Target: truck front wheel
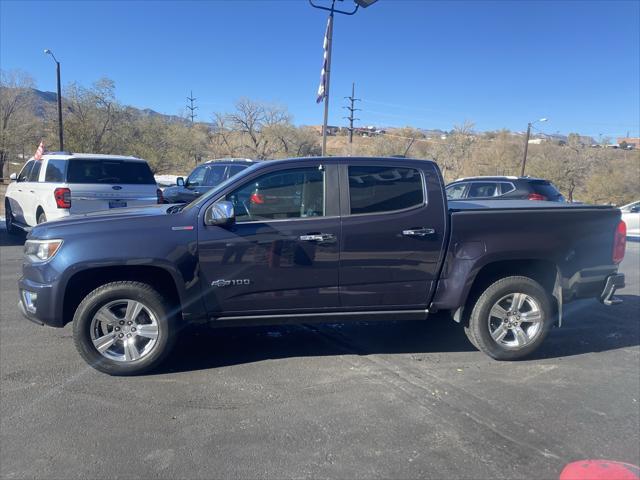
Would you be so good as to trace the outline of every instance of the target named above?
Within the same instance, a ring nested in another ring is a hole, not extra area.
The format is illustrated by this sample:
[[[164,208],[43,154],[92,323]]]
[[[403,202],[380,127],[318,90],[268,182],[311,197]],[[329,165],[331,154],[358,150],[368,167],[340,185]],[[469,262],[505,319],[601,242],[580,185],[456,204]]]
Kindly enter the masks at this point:
[[[73,332],[74,342],[79,353],[90,366],[110,375],[135,375],[147,372],[158,366],[170,351],[175,339],[175,314],[159,293],[149,285],[143,283],[127,281],[119,281],[106,284],[94,290],[83,299],[76,310],[73,321]]]
[[[465,331],[469,339],[478,349],[497,360],[514,360],[527,356],[537,349],[544,340],[550,329],[553,322],[551,297],[539,283],[528,277],[513,276],[501,279],[492,284],[482,293],[473,306]]]

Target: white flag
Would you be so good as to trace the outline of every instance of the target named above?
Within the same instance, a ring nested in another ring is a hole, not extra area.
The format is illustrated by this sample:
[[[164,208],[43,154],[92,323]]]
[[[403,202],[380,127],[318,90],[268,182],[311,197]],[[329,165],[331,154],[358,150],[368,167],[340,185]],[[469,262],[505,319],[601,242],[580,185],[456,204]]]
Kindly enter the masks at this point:
[[[321,103],[326,96],[327,87],[326,83],[327,81],[328,59],[329,38],[330,30],[332,27],[333,16],[330,14],[328,21],[326,30],[324,38],[323,49],[323,67],[322,65],[320,84],[318,88],[317,95],[317,103]]]

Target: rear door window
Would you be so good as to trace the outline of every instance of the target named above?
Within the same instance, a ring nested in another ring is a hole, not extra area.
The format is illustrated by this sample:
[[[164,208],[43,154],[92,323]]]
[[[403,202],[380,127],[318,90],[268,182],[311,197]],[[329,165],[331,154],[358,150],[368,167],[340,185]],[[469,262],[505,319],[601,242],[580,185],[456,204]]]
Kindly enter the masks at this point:
[[[217,186],[225,180],[225,176],[226,166],[222,165],[215,165],[210,167],[207,167],[208,173],[205,180],[205,186]]]
[[[479,198],[492,197],[496,195],[497,189],[497,182],[472,182],[469,187],[469,192],[467,196],[469,198]]]
[[[499,183],[500,189],[500,195],[505,195],[503,194],[509,193],[515,190],[515,186],[511,183],[507,182],[501,182]]]
[[[45,182],[59,183],[63,183],[65,178],[67,161],[65,160],[58,160],[52,159],[48,161],[47,166],[45,174]]]
[[[70,159],[68,165],[68,170],[67,179],[68,183],[87,184],[154,184],[156,183],[152,173],[147,163],[142,161],[127,161],[107,159]]]
[[[418,170],[411,168],[384,166],[349,166],[348,170],[349,178],[350,210],[351,214],[377,213],[401,210],[420,205],[424,203],[424,190],[422,176]]]
[[[28,180],[26,181],[33,182],[38,182],[39,180],[39,176],[41,169],[42,165],[42,161],[35,161],[33,166],[29,174]]]
[[[228,172],[228,176],[229,178],[233,176],[234,176],[247,168],[246,166],[238,165],[233,165],[229,167]]]

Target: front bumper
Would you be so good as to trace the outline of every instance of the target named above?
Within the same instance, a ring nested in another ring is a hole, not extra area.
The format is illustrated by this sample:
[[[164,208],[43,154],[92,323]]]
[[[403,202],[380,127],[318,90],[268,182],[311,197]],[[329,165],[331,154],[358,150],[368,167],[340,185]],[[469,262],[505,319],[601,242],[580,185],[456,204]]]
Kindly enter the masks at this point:
[[[614,296],[616,290],[625,287],[625,278],[623,274],[618,273],[607,276],[605,283],[605,286],[599,298],[602,303],[608,306],[615,305],[622,303],[622,299]]]
[[[57,327],[63,327],[62,316],[58,313],[61,309],[60,300],[53,285],[38,283],[23,277],[18,281],[19,293],[19,308],[24,317],[31,321],[40,325],[47,325]],[[37,297],[30,305],[24,304],[28,301],[25,292],[29,292],[33,301],[33,293]]]

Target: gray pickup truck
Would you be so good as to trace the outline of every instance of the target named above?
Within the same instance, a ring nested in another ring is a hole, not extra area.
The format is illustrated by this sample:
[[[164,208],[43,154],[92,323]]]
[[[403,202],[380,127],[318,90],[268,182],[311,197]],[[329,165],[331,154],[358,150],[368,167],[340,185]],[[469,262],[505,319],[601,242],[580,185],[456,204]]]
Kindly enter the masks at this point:
[[[619,302],[613,293],[625,283],[617,268],[625,253],[625,232],[618,208],[525,201],[447,202],[441,173],[433,161],[390,158],[306,158],[257,163],[189,204],[122,209],[73,217],[36,226],[28,236],[19,291],[21,309],[28,320],[61,328],[71,321],[78,353],[93,367],[112,375],[140,374],[154,368],[167,356],[179,331],[188,322],[206,322],[218,326],[365,320],[426,320],[433,312],[448,311],[476,347],[497,360],[513,360],[536,351],[553,325],[560,325],[563,304],[581,298],[596,298],[608,305]]]

